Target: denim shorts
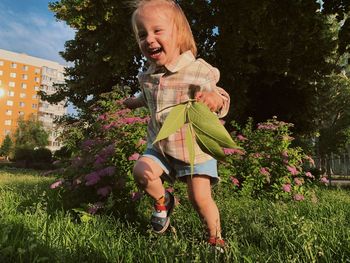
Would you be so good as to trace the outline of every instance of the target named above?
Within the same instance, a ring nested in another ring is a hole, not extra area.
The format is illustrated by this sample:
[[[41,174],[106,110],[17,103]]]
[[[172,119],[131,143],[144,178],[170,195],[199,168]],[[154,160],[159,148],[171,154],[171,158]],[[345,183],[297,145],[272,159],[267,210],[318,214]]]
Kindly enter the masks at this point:
[[[147,148],[142,156],[150,158],[160,165],[166,175],[162,178],[173,183],[177,177],[180,181],[185,181],[187,176],[191,175],[191,166],[184,162],[174,158],[168,155],[164,155],[160,153],[153,149]],[[194,170],[193,175],[205,175],[209,176],[212,184],[217,183],[219,179],[217,169],[217,160],[213,159],[208,160],[208,161],[194,165]]]

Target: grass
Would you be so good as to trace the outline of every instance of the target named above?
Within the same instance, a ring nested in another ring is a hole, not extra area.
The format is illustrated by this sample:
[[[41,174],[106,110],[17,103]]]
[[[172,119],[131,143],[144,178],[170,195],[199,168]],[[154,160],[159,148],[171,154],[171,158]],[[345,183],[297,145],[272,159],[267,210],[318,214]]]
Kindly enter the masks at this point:
[[[42,177],[38,172],[12,169],[0,170],[0,262],[350,262],[350,198],[348,190],[334,189],[317,189],[318,200],[311,202],[293,202],[287,203],[229,197],[224,199],[219,192],[215,197],[221,212],[223,232],[229,246],[223,254],[207,246],[203,240],[203,231],[200,221],[186,200],[181,200],[172,217],[172,227],[165,235],[155,236],[147,227],[147,219],[129,222],[122,217],[117,218],[110,215],[91,216],[70,211],[65,211],[62,206],[60,191],[49,190],[49,186],[55,179],[51,177]],[[139,215],[149,217],[148,201],[146,197],[139,202]]]

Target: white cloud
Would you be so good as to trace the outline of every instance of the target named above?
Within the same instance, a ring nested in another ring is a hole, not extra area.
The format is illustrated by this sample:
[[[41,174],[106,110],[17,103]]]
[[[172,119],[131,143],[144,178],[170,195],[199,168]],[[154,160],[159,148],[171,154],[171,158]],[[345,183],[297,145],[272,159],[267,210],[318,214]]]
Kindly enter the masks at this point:
[[[24,13],[15,12],[0,4],[0,48],[16,52],[19,52],[38,57],[55,61],[65,65],[68,64],[60,56],[58,52],[64,50],[64,42],[74,38],[74,31],[65,24],[66,23],[56,21],[52,15],[35,13],[30,12]]]

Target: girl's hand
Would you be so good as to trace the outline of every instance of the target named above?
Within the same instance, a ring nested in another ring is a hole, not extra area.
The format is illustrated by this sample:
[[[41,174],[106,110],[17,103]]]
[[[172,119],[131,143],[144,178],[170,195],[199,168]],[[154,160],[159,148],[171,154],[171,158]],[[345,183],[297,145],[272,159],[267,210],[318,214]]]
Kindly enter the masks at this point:
[[[134,109],[145,106],[145,104],[142,98],[143,97],[131,97],[129,98],[128,98],[123,101],[123,105],[126,107],[130,109]]]
[[[195,95],[195,99],[199,102],[201,102],[205,104],[212,112],[217,112],[223,107],[224,103],[222,96],[215,91],[197,91]]]

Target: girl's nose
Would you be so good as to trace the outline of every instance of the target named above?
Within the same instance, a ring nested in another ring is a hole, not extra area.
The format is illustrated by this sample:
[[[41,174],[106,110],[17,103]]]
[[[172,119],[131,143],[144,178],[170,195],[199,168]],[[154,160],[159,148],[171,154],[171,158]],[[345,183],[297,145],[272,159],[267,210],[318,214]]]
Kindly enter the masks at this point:
[[[148,34],[146,38],[146,42],[149,44],[153,43],[155,40],[154,41],[154,36],[152,34]]]

